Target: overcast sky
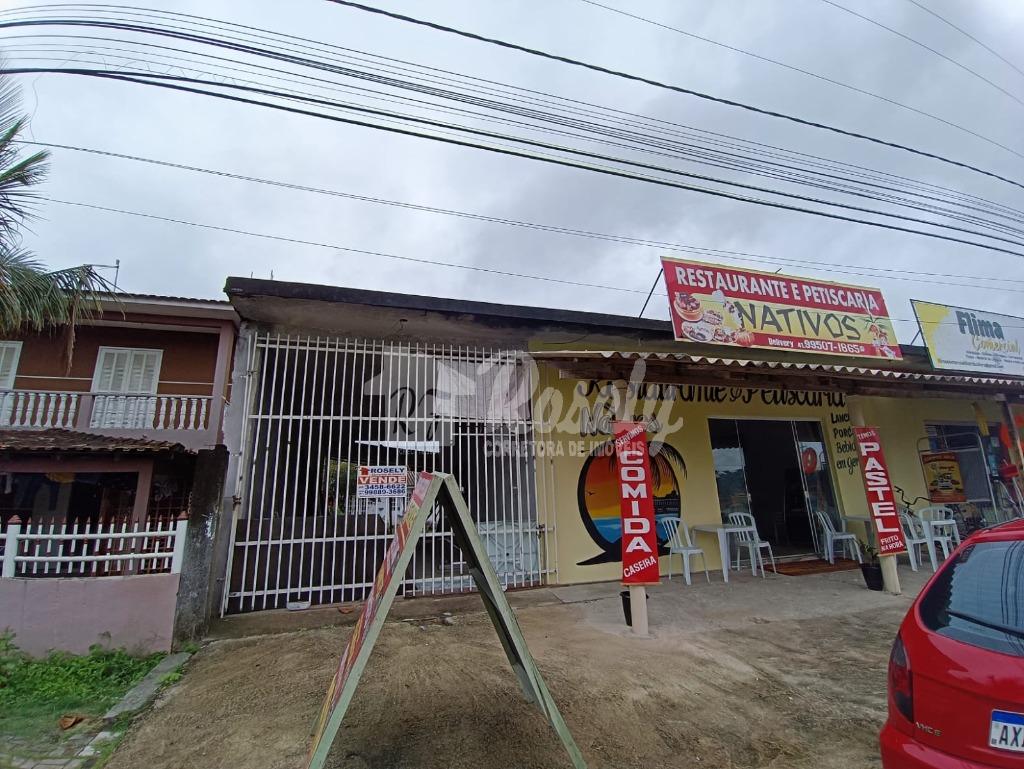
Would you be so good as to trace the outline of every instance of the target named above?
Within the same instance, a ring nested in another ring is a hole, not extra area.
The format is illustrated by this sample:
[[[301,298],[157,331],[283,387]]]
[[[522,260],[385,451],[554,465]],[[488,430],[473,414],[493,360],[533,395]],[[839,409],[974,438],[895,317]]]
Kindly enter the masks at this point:
[[[1024,279],[1019,257],[676,190],[192,95],[124,83],[48,74],[19,78],[35,139],[131,154],[365,195],[605,233],[818,262]],[[482,266],[647,291],[658,272],[659,249],[597,241],[293,191],[66,151],[54,151],[46,196],[359,249]],[[1024,159],[900,108],[574,0],[371,0],[371,4],[633,73],[886,138],[1024,179]],[[508,278],[222,233],[45,202],[25,244],[50,266],[121,261],[120,285],[129,291],[217,298],[229,274],[462,298],[637,315],[645,295]],[[202,14],[545,91],[898,173],[1024,208],[1024,192],[1001,182],[892,150],[352,10],[320,0],[221,2],[154,2],[160,9]],[[818,0],[603,0],[655,20],[826,75],[943,117],[1024,152],[1024,106],[936,55]],[[844,4],[928,44],[1024,99],[1024,76],[907,0],[842,0]],[[996,284],[989,290],[844,275],[786,265],[782,272],[882,287],[894,318],[912,319],[908,298],[924,298],[1019,314],[1024,283]],[[1018,0],[920,0],[1024,68],[1024,4]],[[666,298],[656,296],[645,316],[668,318]],[[899,322],[900,341],[909,342],[917,325]],[[13,51],[13,64],[40,66]],[[5,42],[28,31],[4,30]]]

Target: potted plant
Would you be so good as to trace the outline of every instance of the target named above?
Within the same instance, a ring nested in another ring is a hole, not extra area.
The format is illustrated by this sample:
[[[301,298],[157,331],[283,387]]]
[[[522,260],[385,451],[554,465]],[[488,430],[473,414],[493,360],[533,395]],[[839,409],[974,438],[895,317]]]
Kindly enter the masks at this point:
[[[868,590],[882,591],[884,587],[882,572],[877,549],[870,545],[863,545],[862,549],[866,560],[859,565]]]

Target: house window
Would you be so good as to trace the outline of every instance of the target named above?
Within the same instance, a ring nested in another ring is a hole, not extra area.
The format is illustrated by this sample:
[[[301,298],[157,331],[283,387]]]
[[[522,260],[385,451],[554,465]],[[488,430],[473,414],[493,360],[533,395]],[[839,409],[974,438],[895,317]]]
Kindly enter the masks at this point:
[[[162,358],[162,350],[100,347],[91,391],[99,393],[138,394],[156,394]]]
[[[162,350],[100,347],[92,385],[95,394],[90,426],[94,428],[123,429],[153,429],[157,407],[156,394],[162,359]]]
[[[8,390],[13,388],[21,350],[22,342],[18,341],[0,341],[0,390]]]

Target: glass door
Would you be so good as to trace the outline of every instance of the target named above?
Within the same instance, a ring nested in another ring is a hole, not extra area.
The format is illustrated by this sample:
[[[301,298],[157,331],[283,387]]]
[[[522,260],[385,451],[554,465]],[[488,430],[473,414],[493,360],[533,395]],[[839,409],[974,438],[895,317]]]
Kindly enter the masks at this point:
[[[708,419],[716,483],[723,522],[728,522],[728,516],[733,513],[751,513],[750,496],[748,491],[744,453],[739,434],[737,421],[730,419]]]
[[[795,421],[791,423],[800,463],[800,475],[806,500],[811,535],[817,552],[821,551],[819,526],[814,513],[821,512],[829,517],[835,529],[840,532],[843,528],[843,522],[836,501],[829,466],[829,461],[820,423],[812,421]]]

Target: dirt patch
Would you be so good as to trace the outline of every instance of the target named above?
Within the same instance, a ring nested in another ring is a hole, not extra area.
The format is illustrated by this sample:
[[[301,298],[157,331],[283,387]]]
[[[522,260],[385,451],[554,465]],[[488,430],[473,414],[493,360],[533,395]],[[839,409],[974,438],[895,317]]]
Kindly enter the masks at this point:
[[[600,632],[583,620],[581,606],[555,606],[519,610],[520,621],[537,661],[590,767],[668,769],[683,765],[720,768],[783,767],[832,769],[878,766],[876,738],[885,710],[885,669],[890,643],[904,606],[836,617],[784,621],[752,620],[743,628],[642,640]],[[383,632],[327,764],[336,769],[394,768],[439,769],[556,767],[569,765],[559,742],[537,711],[524,701],[485,614],[459,615],[456,625],[392,623]],[[178,769],[182,767],[284,769],[301,766],[326,685],[350,629],[328,628],[213,644],[195,655],[183,680],[135,725],[109,765],[110,769]]]

